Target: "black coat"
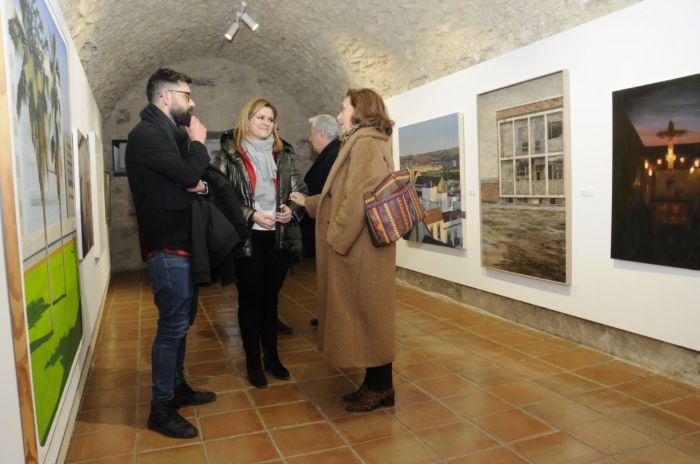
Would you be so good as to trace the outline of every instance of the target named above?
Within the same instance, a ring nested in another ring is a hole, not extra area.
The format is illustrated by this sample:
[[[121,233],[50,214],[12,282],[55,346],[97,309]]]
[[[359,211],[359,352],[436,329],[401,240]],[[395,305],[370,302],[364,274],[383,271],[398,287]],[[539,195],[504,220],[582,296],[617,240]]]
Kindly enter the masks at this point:
[[[315,195],[320,194],[330,171],[337,157],[340,147],[340,143],[338,139],[333,139],[322,151],[315,160],[304,177],[304,181],[307,186],[310,195]]]
[[[248,233],[246,222],[242,214],[240,204],[229,180],[214,168],[210,166],[203,174],[202,179],[207,182],[209,189],[208,194],[200,196],[192,204],[192,238],[191,271],[194,284],[207,284],[220,278],[222,286],[235,282],[234,254],[236,247],[246,240]]]
[[[333,139],[322,151],[314,161],[304,178],[309,191],[309,195],[315,195],[320,194],[330,171],[337,157],[340,147],[340,143],[338,139]],[[315,220],[305,215],[301,221],[301,227],[304,256],[311,257],[315,257]]]
[[[209,163],[208,151],[203,144],[195,141],[188,144],[183,132],[155,106],[149,104],[141,114],[142,119],[129,133],[125,158],[128,179],[138,221],[140,244],[142,259],[146,259],[149,252],[165,248],[189,251],[191,246],[190,242],[191,202],[196,195],[185,190],[196,185]]]
[[[286,224],[277,223],[275,229],[275,250],[289,250],[293,257],[298,258],[302,255],[302,239],[299,224],[300,219],[305,213],[305,209],[289,200],[289,194],[296,191],[306,194],[307,190],[296,167],[293,147],[285,141],[280,152],[274,154],[278,170],[277,197],[277,205],[285,204],[291,208],[293,216],[291,221]],[[221,150],[214,155],[212,162],[212,166],[228,178],[240,204],[243,216],[247,222],[249,229],[253,226],[252,216],[254,212],[254,196],[250,178],[243,155],[233,146],[234,133],[232,129],[223,133],[221,139]],[[250,257],[252,253],[251,243],[249,238],[237,251],[237,257]]]

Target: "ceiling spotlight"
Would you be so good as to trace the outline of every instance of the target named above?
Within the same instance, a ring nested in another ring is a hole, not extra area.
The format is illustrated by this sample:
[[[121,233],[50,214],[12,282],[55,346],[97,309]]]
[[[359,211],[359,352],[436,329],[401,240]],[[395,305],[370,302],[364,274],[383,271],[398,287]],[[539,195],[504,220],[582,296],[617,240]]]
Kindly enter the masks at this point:
[[[241,19],[252,31],[256,31],[259,27],[259,23],[251,16],[245,11],[247,6],[247,2],[242,0],[240,8],[236,14],[236,18],[224,35],[224,36],[228,41],[232,41],[240,26]]]
[[[239,23],[236,19],[231,25],[224,35],[224,36],[228,41],[232,41],[234,36],[238,30],[240,26],[239,27]]]
[[[252,18],[247,12],[243,12],[241,18],[246,25],[252,30],[250,31],[255,31],[259,28],[259,23]]]

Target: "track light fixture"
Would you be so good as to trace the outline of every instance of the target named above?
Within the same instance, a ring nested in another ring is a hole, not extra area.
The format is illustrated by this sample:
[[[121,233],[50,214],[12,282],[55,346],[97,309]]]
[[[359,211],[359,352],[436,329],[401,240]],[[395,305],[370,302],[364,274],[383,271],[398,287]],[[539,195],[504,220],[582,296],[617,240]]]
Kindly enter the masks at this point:
[[[250,14],[245,11],[247,6],[247,2],[242,0],[240,9],[236,12],[236,18],[230,26],[224,35],[227,41],[232,41],[235,35],[239,29],[241,20],[253,31],[257,31],[259,24]]]
[[[252,30],[250,31],[255,31],[259,28],[259,23],[246,12],[244,12],[241,17],[241,18],[246,25]]]
[[[231,41],[238,30],[240,26],[238,21],[234,21],[224,35],[225,38],[229,41]]]

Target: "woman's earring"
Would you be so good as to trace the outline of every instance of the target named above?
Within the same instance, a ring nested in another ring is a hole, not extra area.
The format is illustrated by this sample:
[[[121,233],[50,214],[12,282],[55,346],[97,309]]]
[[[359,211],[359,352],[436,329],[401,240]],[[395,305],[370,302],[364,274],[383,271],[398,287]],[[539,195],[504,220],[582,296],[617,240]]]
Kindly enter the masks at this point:
[[[245,128],[245,133],[248,134],[249,132],[249,128],[247,125]]]

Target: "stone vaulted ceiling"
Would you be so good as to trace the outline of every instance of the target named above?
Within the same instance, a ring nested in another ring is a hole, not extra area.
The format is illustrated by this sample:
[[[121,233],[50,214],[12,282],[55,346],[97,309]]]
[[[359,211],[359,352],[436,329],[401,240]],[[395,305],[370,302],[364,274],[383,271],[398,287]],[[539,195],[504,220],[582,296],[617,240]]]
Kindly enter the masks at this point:
[[[248,11],[261,25],[255,34],[243,25],[231,44],[222,37],[240,5],[239,0],[59,0],[97,102],[103,115],[112,110],[115,104],[134,82],[148,76],[156,67],[196,58],[220,58],[254,67],[295,97],[309,113],[326,108],[335,108],[348,85],[375,87],[385,98],[633,4],[639,0],[248,0]]]

